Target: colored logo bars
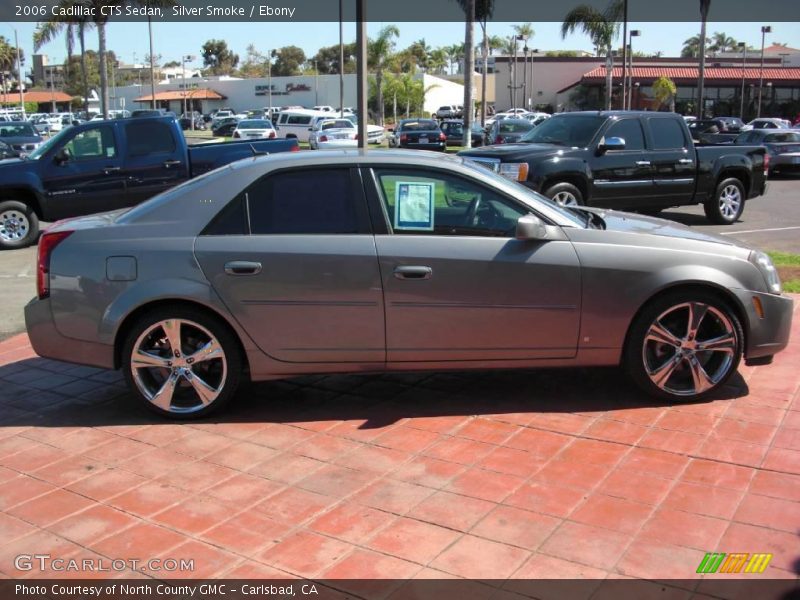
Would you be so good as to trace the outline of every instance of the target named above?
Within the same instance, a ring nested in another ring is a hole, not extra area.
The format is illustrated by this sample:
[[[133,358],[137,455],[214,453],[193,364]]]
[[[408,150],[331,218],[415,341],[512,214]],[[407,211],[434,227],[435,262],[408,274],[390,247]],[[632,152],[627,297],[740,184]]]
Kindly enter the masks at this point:
[[[767,567],[773,555],[768,553],[756,553],[752,554],[746,553],[706,553],[698,567],[696,572],[705,574],[718,573],[738,574],[739,573],[763,573]]]

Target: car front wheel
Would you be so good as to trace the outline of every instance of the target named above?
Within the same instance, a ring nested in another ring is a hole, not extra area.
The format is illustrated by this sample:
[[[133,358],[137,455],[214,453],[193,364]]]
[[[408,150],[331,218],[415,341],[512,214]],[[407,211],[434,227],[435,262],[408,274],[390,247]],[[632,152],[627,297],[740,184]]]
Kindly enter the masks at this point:
[[[23,202],[12,200],[0,201],[0,249],[13,249],[26,247],[36,242],[39,232],[39,220],[34,210]]]
[[[558,205],[567,207],[574,206],[582,206],[584,203],[583,195],[577,187],[569,183],[564,182],[555,184],[547,188],[544,194]]]
[[[674,401],[692,401],[705,397],[724,385],[737,369],[742,355],[744,335],[740,320],[730,306],[715,295],[700,291],[670,293],[654,301],[641,312],[632,326],[625,353],[626,368],[638,386],[651,395]]]
[[[126,381],[141,403],[160,415],[178,419],[191,419],[203,417],[227,404],[235,393],[241,379],[242,359],[237,341],[230,329],[217,318],[197,309],[178,307],[157,309],[138,318],[126,337],[122,351],[123,367]]]

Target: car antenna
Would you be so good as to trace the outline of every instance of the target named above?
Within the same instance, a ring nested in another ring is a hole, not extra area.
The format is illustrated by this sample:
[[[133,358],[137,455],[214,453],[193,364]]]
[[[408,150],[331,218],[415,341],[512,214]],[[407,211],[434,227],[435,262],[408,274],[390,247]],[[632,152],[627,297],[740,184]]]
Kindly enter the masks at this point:
[[[257,150],[251,142],[249,145],[254,157],[257,156],[265,156],[269,155],[269,152]]]

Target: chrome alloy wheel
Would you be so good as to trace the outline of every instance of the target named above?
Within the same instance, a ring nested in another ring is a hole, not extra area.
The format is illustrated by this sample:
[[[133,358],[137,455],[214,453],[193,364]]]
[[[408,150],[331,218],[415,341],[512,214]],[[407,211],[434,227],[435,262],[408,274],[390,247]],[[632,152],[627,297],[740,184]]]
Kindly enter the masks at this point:
[[[706,392],[726,377],[735,361],[739,342],[736,331],[730,319],[717,308],[701,302],[685,302],[669,308],[656,318],[647,330],[642,350],[642,356],[646,372],[651,381],[662,390],[675,396],[694,396]]]
[[[221,344],[206,328],[192,321],[180,319],[169,319],[157,322],[145,330],[136,340],[130,360],[131,372],[137,388],[153,405],[165,411],[178,414],[192,413],[204,409],[215,401],[223,390],[227,374],[227,360]]]
[[[551,198],[555,203],[561,206],[580,206],[575,196],[571,193],[567,191],[562,191],[557,193]]]
[[[726,220],[732,220],[738,215],[741,208],[742,200],[742,196],[739,188],[735,185],[726,185],[719,194],[718,200],[720,213]]]
[[[28,218],[23,212],[13,209],[0,212],[0,239],[5,242],[14,242],[26,237],[30,230],[30,224]]]

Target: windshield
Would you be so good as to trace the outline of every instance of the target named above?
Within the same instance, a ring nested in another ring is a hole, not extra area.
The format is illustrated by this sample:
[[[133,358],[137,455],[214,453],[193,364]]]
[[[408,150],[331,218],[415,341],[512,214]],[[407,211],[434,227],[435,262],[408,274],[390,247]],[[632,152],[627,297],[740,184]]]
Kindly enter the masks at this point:
[[[533,126],[528,120],[508,120],[508,119],[498,123],[499,133],[523,133],[529,131]]]
[[[38,134],[32,125],[26,122],[19,122],[0,125],[0,137],[4,138],[13,137],[38,137]]]
[[[422,120],[416,121],[402,123],[402,129],[406,131],[428,131],[438,129],[438,126],[435,121],[429,120]]]
[[[554,144],[575,147],[586,147],[590,143],[606,120],[604,116],[587,115],[565,116],[557,115],[546,120],[520,139],[524,142]]]
[[[238,123],[238,129],[271,129],[272,127],[270,122],[266,120],[243,120]]]
[[[555,213],[577,226],[583,228],[587,227],[588,221],[584,213],[577,211],[572,211],[558,205],[546,197],[534,191],[520,183],[509,179],[488,169],[484,165],[471,161],[468,157],[464,157],[464,165],[475,170],[483,177],[490,179],[492,183],[510,193],[533,208],[546,212]]]
[[[327,121],[323,122],[320,128],[323,130],[332,129],[338,129],[340,128],[351,129],[355,128],[354,124],[349,120],[345,119],[333,121]]]
[[[764,136],[764,142],[771,143],[784,143],[788,142],[791,143],[800,142],[800,133],[788,132],[784,133],[775,133]]]
[[[50,138],[36,148],[34,151],[27,155],[26,159],[37,160],[52,148],[60,144],[63,139],[72,135],[71,129],[64,129],[56,135]]]

